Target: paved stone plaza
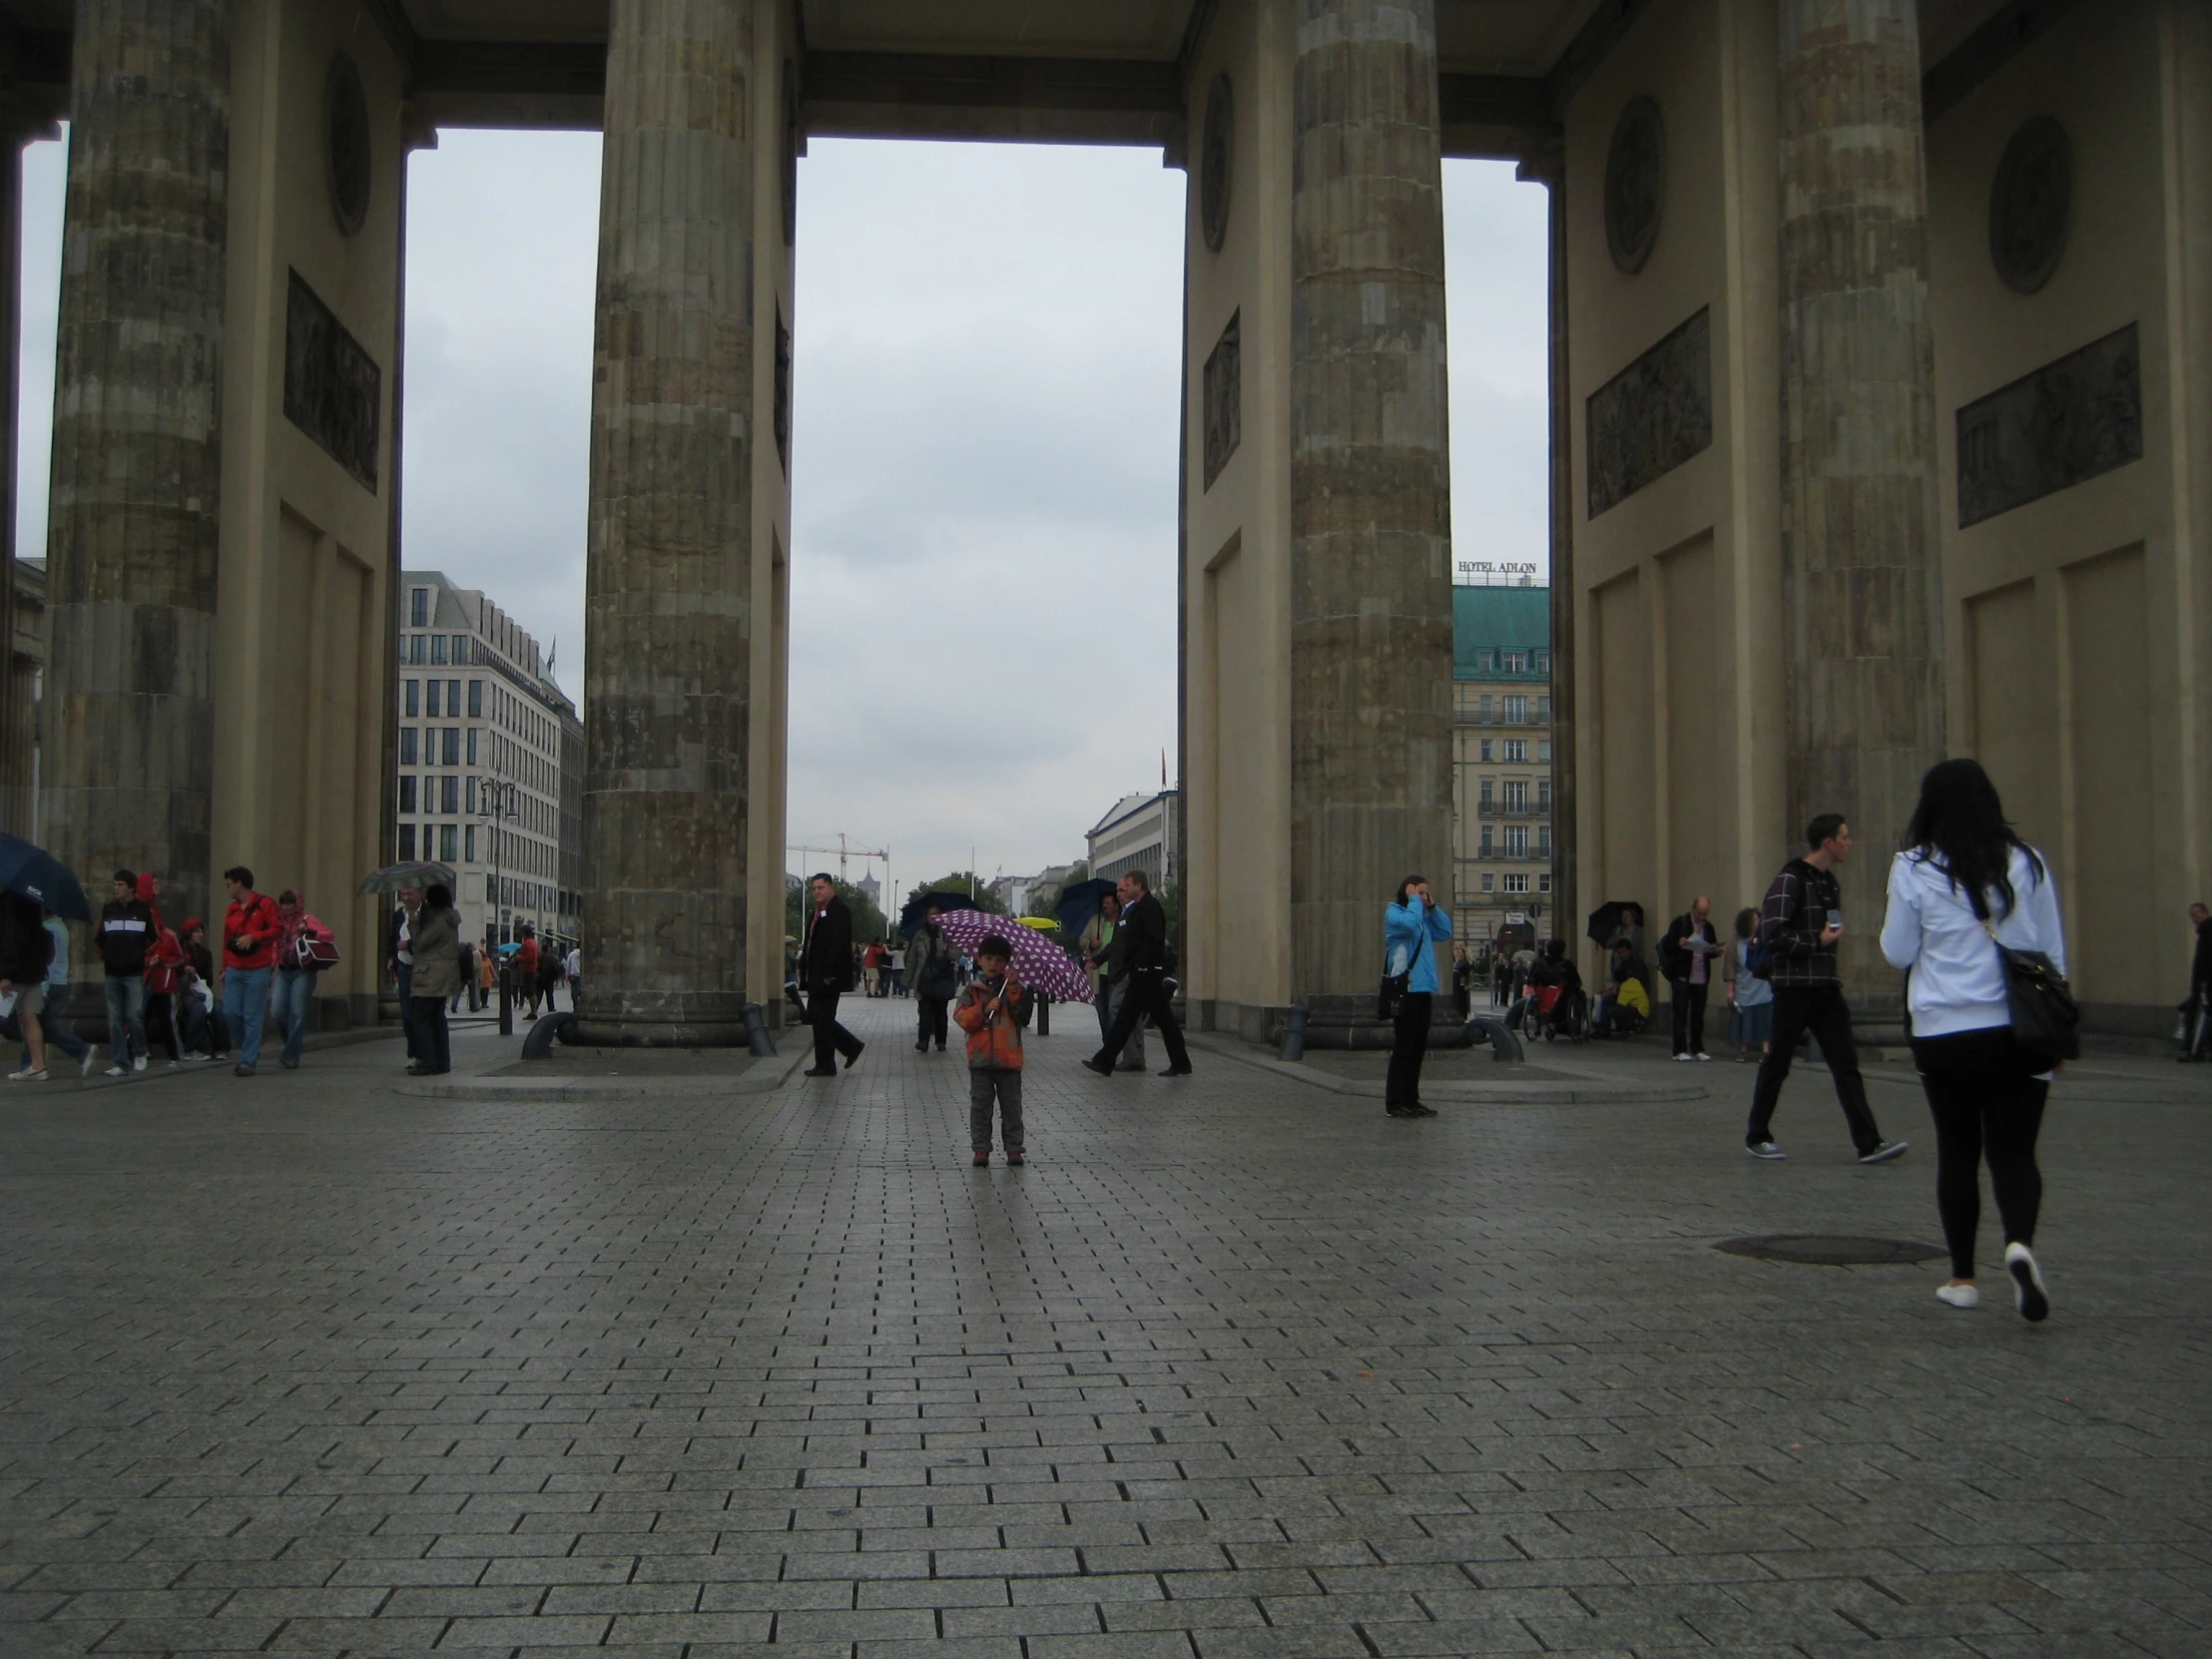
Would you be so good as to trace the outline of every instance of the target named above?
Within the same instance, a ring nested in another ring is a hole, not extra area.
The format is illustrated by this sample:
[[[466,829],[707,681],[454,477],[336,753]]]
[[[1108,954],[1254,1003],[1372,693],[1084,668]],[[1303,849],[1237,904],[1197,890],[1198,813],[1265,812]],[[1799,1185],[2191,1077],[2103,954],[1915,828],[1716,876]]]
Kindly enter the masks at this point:
[[[2212,1654],[2206,1078],[2162,1062],[2094,1061],[2053,1097],[2043,1251],[2057,1312],[2030,1329],[2000,1295],[1972,1314],[1934,1301],[1942,1266],[1830,1269],[1749,1262],[1709,1248],[1734,1234],[1823,1231],[1937,1242],[1925,1112],[1897,1067],[1876,1090],[1885,1128],[1916,1143],[1900,1165],[1858,1168],[1821,1074],[1793,1083],[1777,1127],[1792,1161],[1765,1166],[1738,1150],[1749,1067],[1696,1067],[1715,1099],[1642,1106],[1452,1105],[1434,1122],[1386,1121],[1378,1102],[1300,1086],[1199,1049],[1190,1082],[1085,1075],[1086,1009],[1031,1046],[1028,1168],[968,1168],[960,1059],[915,1056],[900,1034],[910,1003],[847,1003],[872,1046],[850,1077],[717,1099],[468,1101],[402,1095],[395,1042],[319,1051],[302,1072],[9,1088],[0,1101],[0,1653],[555,1653],[1076,1659],[1521,1653],[1966,1656]],[[1685,1071],[1641,1047],[1587,1057],[1646,1083]],[[506,1063],[512,1043],[460,1040],[465,1069]]]

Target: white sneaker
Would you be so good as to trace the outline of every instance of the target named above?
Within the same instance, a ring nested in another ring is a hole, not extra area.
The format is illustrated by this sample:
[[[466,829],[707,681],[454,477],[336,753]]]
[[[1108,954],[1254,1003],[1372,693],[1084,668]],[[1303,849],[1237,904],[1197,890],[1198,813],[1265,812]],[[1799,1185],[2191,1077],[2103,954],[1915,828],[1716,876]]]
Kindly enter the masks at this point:
[[[1938,1299],[1954,1308],[1970,1310],[1979,1307],[1980,1297],[1977,1287],[1973,1285],[1952,1285],[1947,1283],[1938,1287],[1936,1293]]]
[[[113,1078],[122,1077],[128,1074],[126,1068],[120,1064],[112,1064],[104,1071],[103,1075]]]
[[[139,1055],[134,1058],[131,1069],[135,1072],[143,1072],[147,1069],[148,1059],[146,1055]]]
[[[1710,1053],[1703,1051],[1698,1051],[1695,1055],[1695,1059],[1700,1062],[1709,1062],[1714,1058]]]
[[[90,1076],[96,1064],[97,1058],[96,1050],[88,1048],[81,1062],[81,1076],[86,1077]]]
[[[7,1076],[9,1081],[41,1081],[47,1079],[48,1073],[43,1069],[35,1069],[27,1066]]]
[[[2035,1258],[2028,1247],[2015,1242],[2007,1245],[2004,1258],[2006,1271],[2014,1282],[2016,1306],[2022,1317],[2032,1323],[2046,1319],[2049,1312],[2047,1295]]]
[[[1688,1053],[1676,1053],[1670,1056],[1670,1059],[1676,1062],[1688,1062],[1693,1061],[1696,1057]]]

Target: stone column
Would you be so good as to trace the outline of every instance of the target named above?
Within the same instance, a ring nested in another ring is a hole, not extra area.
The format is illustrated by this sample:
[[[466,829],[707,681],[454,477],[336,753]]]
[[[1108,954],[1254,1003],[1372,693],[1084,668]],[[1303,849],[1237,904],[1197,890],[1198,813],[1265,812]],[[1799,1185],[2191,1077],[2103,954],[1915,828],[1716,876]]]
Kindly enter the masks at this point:
[[[582,1023],[592,1041],[646,1045],[731,1044],[744,1040],[752,562],[751,503],[754,195],[752,169],[753,0],[614,0],[608,56],[587,595]]]
[[[1383,905],[1400,877],[1418,870],[1449,893],[1451,621],[1442,221],[1433,0],[1297,0],[1293,161],[1291,721],[1294,993],[1308,1002],[1318,1026],[1371,1020]]]
[[[1850,819],[1861,853],[1846,877],[1847,923],[1843,960],[1847,989],[1896,1002],[1895,978],[1878,957],[1887,860],[1912,813],[1921,774],[1942,754],[1945,694],[1939,660],[1941,598],[1917,0],[1781,0],[1780,13],[1781,328],[1784,641],[1788,714],[1788,841],[1802,849],[1802,829],[1814,813],[1838,810]]]
[[[48,662],[40,833],[97,898],[118,865],[161,874],[168,913],[208,913],[215,709],[213,695],[228,199],[229,0],[80,0],[75,9],[72,140],[66,201],[51,479]]]
[[[14,653],[18,632],[15,526],[19,489],[16,455],[19,430],[20,306],[22,208],[21,181],[23,148],[32,138],[57,136],[53,122],[25,108],[14,88],[0,91],[0,354],[6,373],[5,392],[0,399],[0,570],[9,576],[0,582],[0,659],[6,666],[0,673],[0,830],[30,837],[36,832],[31,818],[35,727],[28,708],[31,676],[14,672]]]
[[[1517,170],[1519,180],[1545,185],[1548,195],[1549,465],[1550,639],[1551,646],[1553,890],[1547,906],[1552,922],[1537,932],[1569,941],[1570,953],[1578,952],[1581,937],[1577,839],[1575,583],[1572,463],[1575,424],[1569,367],[1566,193],[1563,136],[1549,134]]]

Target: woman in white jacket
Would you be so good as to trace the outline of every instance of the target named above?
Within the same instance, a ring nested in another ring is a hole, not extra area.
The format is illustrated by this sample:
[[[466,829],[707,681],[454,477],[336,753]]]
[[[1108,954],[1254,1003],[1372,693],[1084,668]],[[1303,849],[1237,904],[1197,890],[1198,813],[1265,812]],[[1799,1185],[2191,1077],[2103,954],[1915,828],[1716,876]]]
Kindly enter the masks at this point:
[[[1891,965],[1908,971],[1914,1057],[1934,1118],[1938,1143],[1937,1202],[1954,1277],[1936,1294],[1954,1308],[1977,1307],[1974,1254],[1979,1212],[1979,1166],[1985,1159],[2005,1238],[2004,1262],[2020,1312],[2031,1322],[2047,1317],[2049,1301],[2031,1248],[2042,1188],[2034,1153],[2050,1074],[2018,1047],[2011,1032],[2005,971],[1995,945],[2046,953],[2062,974],[2066,961],[2057,897],[2047,864],[2005,822],[1998,794],[1978,762],[1957,758],[1939,763],[1925,775],[1906,849],[1894,861],[1881,946]]]

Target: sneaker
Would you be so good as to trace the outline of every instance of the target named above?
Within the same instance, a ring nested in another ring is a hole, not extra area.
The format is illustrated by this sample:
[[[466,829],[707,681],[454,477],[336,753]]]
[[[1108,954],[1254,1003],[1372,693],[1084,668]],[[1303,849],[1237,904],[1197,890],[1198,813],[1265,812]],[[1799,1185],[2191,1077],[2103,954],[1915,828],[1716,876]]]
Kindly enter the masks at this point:
[[[1909,1143],[1901,1141],[1882,1141],[1875,1148],[1861,1155],[1858,1161],[1863,1164],[1871,1165],[1894,1160],[1903,1154],[1908,1148]]]
[[[987,1167],[990,1162],[990,1155],[988,1149],[972,1152],[972,1166],[978,1168]]]
[[[241,1077],[251,1077],[256,1075],[256,1068],[242,1064],[234,1066],[234,1074]]]
[[[135,1072],[145,1072],[148,1062],[148,1056],[140,1055],[134,1058],[131,1069]]]
[[[1696,1053],[1694,1059],[1700,1062],[1708,1062],[1712,1061],[1713,1057],[1710,1053],[1701,1050]]]
[[[1952,1307],[1964,1310],[1978,1308],[1980,1300],[1978,1289],[1972,1285],[1954,1285],[1946,1283],[1936,1290],[1936,1295],[1941,1301]]]
[[[2014,1282],[2016,1306],[2023,1318],[2032,1323],[2044,1321],[2049,1313],[2048,1298],[2034,1257],[2029,1247],[2015,1242],[2007,1245],[2004,1257],[2005,1269]]]
[[[1785,1159],[1786,1155],[1776,1143],[1770,1140],[1748,1145],[1746,1150],[1753,1156],[1764,1160],[1777,1161]]]
[[[1670,1055],[1671,1060],[1677,1062],[1690,1062],[1696,1057],[1686,1052],[1678,1052]]]
[[[97,1061],[96,1051],[88,1049],[80,1063],[81,1077],[89,1077],[92,1073]]]
[[[1009,1150],[1005,1156],[1005,1162],[1012,1167],[1021,1167],[1024,1163],[1024,1153],[1019,1150]]]
[[[44,1068],[35,1069],[27,1066],[7,1076],[9,1081],[42,1081],[47,1079],[48,1073]]]
[[[111,1078],[118,1078],[128,1075],[126,1068],[120,1064],[111,1064],[102,1074]]]

